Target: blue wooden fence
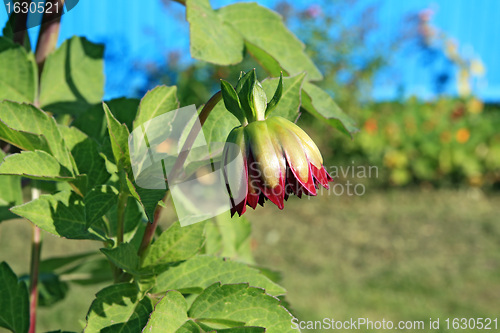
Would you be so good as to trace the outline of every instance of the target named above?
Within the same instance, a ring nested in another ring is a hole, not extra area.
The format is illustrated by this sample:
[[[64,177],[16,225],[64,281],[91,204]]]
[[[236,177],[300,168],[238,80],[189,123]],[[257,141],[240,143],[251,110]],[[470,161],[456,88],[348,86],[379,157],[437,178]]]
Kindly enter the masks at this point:
[[[123,68],[131,68],[136,61],[163,61],[167,51],[174,50],[187,51],[189,47],[188,32],[188,24],[183,20],[184,10],[180,5],[173,3],[168,6],[163,6],[160,0],[81,0],[73,10],[64,15],[60,41],[74,35],[82,35],[93,41],[106,43],[108,47],[106,69],[107,79],[106,98],[130,94],[134,87],[142,84],[141,75],[133,75]],[[435,9],[434,24],[460,43],[460,50],[466,54],[480,56],[486,68],[486,75],[475,86],[475,92],[487,101],[500,101],[500,0],[377,0],[359,0],[361,5],[378,4],[381,25],[378,33],[382,36],[392,37],[406,14],[430,7]],[[431,81],[432,72],[422,63],[421,57],[402,53],[394,55],[388,76],[381,79],[373,93],[376,98],[383,99],[395,98],[402,86],[406,95],[416,95],[426,98],[434,96]],[[231,0],[212,0],[212,6],[217,7],[236,2]],[[258,0],[257,2],[273,8],[279,0]],[[298,0],[292,3],[301,6],[309,6],[314,1]],[[6,22],[7,16],[5,10],[0,10],[0,24]],[[29,33],[33,37],[37,35],[38,28],[32,28]]]

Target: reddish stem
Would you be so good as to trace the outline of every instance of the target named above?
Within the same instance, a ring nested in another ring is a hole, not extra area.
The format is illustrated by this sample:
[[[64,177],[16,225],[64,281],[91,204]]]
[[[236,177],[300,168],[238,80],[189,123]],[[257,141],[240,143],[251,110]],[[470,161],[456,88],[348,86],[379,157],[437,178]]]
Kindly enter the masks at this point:
[[[138,255],[142,258],[150,244],[154,236],[160,217],[162,209],[162,206],[158,205],[155,210],[154,214],[153,221],[152,223],[148,223],[142,239],[141,244],[138,251]],[[168,199],[169,195],[169,193],[171,192],[168,192],[162,200],[165,204]]]
[[[36,327],[36,318],[38,298],[38,288],[39,268],[41,251],[42,241],[42,236],[41,229],[36,226],[33,226],[31,253],[30,281],[30,322],[29,333],[35,333]],[[40,194],[39,190],[33,187],[32,192],[32,199],[34,200],[38,198]]]
[[[28,13],[24,13],[20,10],[19,13],[12,13],[10,18],[8,24],[10,24],[13,31],[13,41],[18,44],[24,46],[25,38],[27,31],[27,24]],[[22,5],[22,8],[30,8],[31,0],[24,0],[20,2],[27,5]]]
[[[185,162],[190,149],[199,133],[200,128],[202,127],[213,109],[222,98],[222,94],[220,90],[210,98],[201,111],[198,117],[199,118],[200,126],[193,126],[190,132],[172,169],[168,177],[170,178],[175,175]],[[157,227],[162,208],[159,204],[156,208],[154,215],[153,222],[147,225],[138,253],[141,258],[144,255],[152,240]],[[165,197],[164,196],[163,202],[167,201],[169,193],[168,191]]]
[[[55,49],[59,32],[60,20],[63,10],[64,0],[47,0],[47,2],[58,3],[59,12],[48,13],[44,12],[42,19],[42,23],[39,34],[36,49],[35,58],[39,69],[38,74],[39,82],[42,72],[44,63],[48,55]],[[42,235],[41,230],[35,225],[33,225],[33,233],[31,255],[30,284],[30,324],[29,333],[36,333],[36,327],[37,307],[38,299],[38,289],[39,269],[42,241]],[[40,195],[39,189],[32,187],[32,200],[38,199]],[[39,99],[37,95],[35,102],[35,106],[39,106]]]
[[[219,90],[217,93],[213,95],[205,105],[201,111],[199,115],[199,120],[200,126],[194,125],[189,133],[172,169],[168,177],[171,179],[176,176],[179,171],[184,164],[189,154],[190,149],[194,143],[198,135],[201,128],[204,124],[210,113],[222,98],[222,94]]]
[[[50,2],[53,4],[52,8],[58,8],[58,12],[54,10],[50,13],[44,13],[37,43],[35,56],[37,64],[39,68],[39,76],[43,70],[43,66],[48,55],[54,50],[58,40],[60,24],[60,19],[63,12],[64,4],[64,0],[47,0],[46,4]],[[56,2],[58,4],[56,7]]]

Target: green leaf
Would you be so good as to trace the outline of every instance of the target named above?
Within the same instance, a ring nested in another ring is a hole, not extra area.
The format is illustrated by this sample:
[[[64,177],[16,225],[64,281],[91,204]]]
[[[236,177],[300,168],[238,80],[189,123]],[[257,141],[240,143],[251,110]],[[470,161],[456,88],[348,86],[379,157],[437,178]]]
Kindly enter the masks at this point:
[[[21,177],[8,175],[1,175],[0,178],[0,222],[9,219],[16,218],[16,216],[10,212],[9,208],[13,206],[18,205],[23,203],[22,189],[21,184]],[[0,159],[3,159],[5,157],[5,153],[0,149]]]
[[[141,101],[137,115],[134,124],[134,128],[142,127],[142,133],[148,133],[149,128],[154,122],[147,123],[154,118],[178,109],[179,105],[177,98],[177,88],[174,86],[170,87],[164,86],[160,86],[147,93]],[[154,217],[154,212],[158,204],[164,197],[166,193],[166,189],[151,189],[143,188],[137,185],[133,176],[129,174],[127,178],[127,184],[130,192],[135,199],[142,205],[149,220],[152,224]],[[157,181],[165,182],[163,177]],[[153,166],[154,171],[158,170]],[[156,171],[153,177],[157,176]],[[170,124],[165,126],[172,126]]]
[[[60,277],[56,274],[44,272],[39,274],[38,285],[38,305],[44,307],[48,307],[53,305],[63,300],[66,296],[69,289],[68,283],[64,281],[61,281]],[[21,278],[25,283],[28,288],[29,286],[29,277],[30,276],[26,275]]]
[[[154,213],[160,201],[165,197],[167,190],[165,189],[146,189],[139,187],[136,183],[131,181],[127,175],[127,183],[129,191],[134,198],[141,204],[150,223],[153,223],[154,217]]]
[[[28,290],[23,282],[19,282],[17,277],[7,263],[3,262],[0,265],[0,326],[8,329],[16,333],[23,333],[28,332],[29,326],[29,303]]]
[[[116,247],[111,249],[105,248],[100,249],[113,264],[131,274],[137,274],[139,265],[139,258],[137,254],[137,250],[132,244],[128,243],[122,243]]]
[[[237,118],[227,111],[223,103],[219,102],[214,108],[211,112],[204,124],[202,128],[207,144],[214,143],[224,143],[231,130],[236,127],[241,125]]]
[[[18,32],[14,32],[12,27],[15,27],[17,23],[21,20],[25,19],[24,15],[21,13],[15,14],[14,12],[14,15],[11,14],[2,31],[3,35],[3,37],[13,42],[14,40],[15,35],[22,33],[24,36],[23,44],[23,48],[28,52],[32,51],[31,50],[31,45],[30,41],[29,34],[24,31]]]
[[[266,329],[262,327],[234,327],[236,328],[220,329],[216,331],[219,333],[262,333],[266,332]]]
[[[269,103],[267,103],[266,112],[266,117],[272,112],[273,112],[281,98],[283,94],[283,74],[281,71],[279,81],[277,87],[273,96]]]
[[[108,129],[110,137],[112,150],[116,165],[118,166],[119,170],[125,170],[127,173],[131,171],[131,165],[129,152],[128,141],[129,131],[125,124],[120,124],[111,112],[108,106],[104,102],[103,105],[106,116]]]
[[[35,100],[37,85],[37,68],[34,59],[33,54],[29,53],[21,46],[16,44],[4,37],[0,37],[0,100],[6,99],[19,102],[25,102],[31,103]]]
[[[241,62],[243,58],[243,49],[244,45],[241,36],[228,23],[224,22],[218,14],[212,9],[208,0],[186,0],[186,13],[187,19],[190,25],[190,49],[192,57],[201,60],[221,65],[226,65],[235,64]]]
[[[270,75],[274,77],[278,77],[283,71],[283,69],[278,61],[265,51],[258,47],[247,41],[246,40],[245,45],[246,50]]]
[[[318,69],[304,51],[305,46],[297,37],[286,28],[279,14],[255,3],[240,3],[224,7],[216,11],[211,8],[208,0],[186,0],[187,16],[190,26],[191,54],[193,58],[221,65],[228,65],[238,63],[244,60],[242,56],[244,45],[256,60],[274,76],[278,76],[281,70],[285,70],[290,75],[295,75],[305,71],[308,73],[308,80],[321,80],[322,76]]]
[[[179,222],[176,222],[160,235],[160,236],[149,248],[143,260],[143,267],[146,269],[154,269],[154,267],[174,262],[185,260],[190,258],[199,252],[204,242],[204,223],[198,223],[183,227],[180,226]]]
[[[130,131],[134,130],[133,129],[133,123],[137,116],[138,110],[140,103],[140,99],[130,98],[119,98],[106,101],[106,105],[108,106],[112,113],[119,122],[125,124]],[[102,111],[102,104],[101,106],[101,113]]]
[[[103,139],[108,133],[107,126],[103,105],[100,103],[93,106],[76,118],[72,124],[90,137],[96,140],[101,144]],[[130,131],[133,129],[133,122],[136,116],[140,101],[138,99],[122,98],[114,99],[105,102],[108,107],[119,123],[124,123]]]
[[[246,326],[251,326],[266,327],[266,332],[275,333],[297,332],[292,328],[290,324],[293,317],[285,308],[281,306],[280,301],[275,297],[265,294],[264,290],[258,288],[250,287],[246,284],[229,284],[223,285],[216,283],[206,289],[196,298],[188,312],[189,318],[197,318],[198,321],[208,325],[215,323],[221,324],[225,321],[232,322],[242,322]]]
[[[104,46],[95,44],[82,37],[73,37],[65,42],[54,52],[47,57],[41,77],[40,100],[40,104],[44,110],[50,111],[56,113],[67,113],[75,115],[83,112],[89,108],[92,104],[100,103],[103,95],[104,82],[103,65]]]
[[[305,71],[308,75],[307,80],[322,80],[322,75],[318,69],[304,51],[305,46],[284,24],[280,15],[269,9],[254,3],[238,3],[218,9],[218,12],[223,21],[228,23],[237,31],[241,34],[245,41],[260,49],[260,52],[253,52],[252,55],[257,56],[267,53],[264,60],[261,64],[265,65],[270,64],[269,57],[274,58],[289,75],[295,75]],[[273,76],[278,76],[279,72],[273,67],[268,69]],[[255,60],[259,61],[260,57]]]
[[[166,293],[166,295],[157,303],[148,323],[143,332],[167,333],[176,332],[188,321],[187,313],[188,305],[184,297],[180,292],[174,290]]]
[[[206,254],[217,255],[222,257],[226,257],[249,264],[253,264],[254,261],[251,249],[251,224],[245,217],[231,217],[229,212],[218,216],[213,220],[206,223],[206,235],[205,252]]]
[[[199,326],[203,329],[203,332],[231,333],[259,333],[266,332],[266,329],[262,327],[250,326],[244,327],[246,326],[237,326],[243,323],[228,321],[215,321],[209,323],[210,325],[200,322],[198,322]],[[219,328],[222,327],[227,327],[231,325],[231,328]],[[200,331],[195,331],[198,332]]]
[[[140,232],[137,227],[144,228],[146,225],[144,213],[136,199],[129,195],[127,202],[124,215],[124,241],[131,241],[136,231]],[[114,204],[106,215],[108,219],[109,223],[109,231],[108,233],[109,237],[116,237],[117,223],[117,214],[118,206]]]
[[[44,272],[49,273],[51,272],[60,273],[69,268],[67,267],[73,267],[80,264],[84,261],[93,256],[100,255],[95,252],[89,252],[85,253],[68,256],[58,257],[54,257],[44,260],[40,262],[40,272]]]
[[[177,87],[173,86],[169,87],[165,86],[159,86],[148,92],[143,98],[140,103],[136,118],[133,125],[134,129],[152,119],[156,117],[179,108],[179,102],[177,98]],[[147,128],[143,131],[147,133]]]
[[[353,120],[342,111],[327,92],[313,84],[306,82],[303,87],[302,94],[302,107],[314,116],[342,132],[348,135],[352,138],[353,134],[358,131]]]
[[[64,136],[66,144],[75,162],[78,173],[81,176],[80,181],[77,185],[84,196],[88,191],[96,186],[104,183],[109,179],[110,175],[106,169],[106,161],[99,152],[99,145],[92,139],[75,127],[69,127],[60,125],[59,129],[62,135]]]
[[[90,285],[108,283],[108,284],[112,283],[114,277],[110,268],[110,265],[108,260],[98,253],[94,253],[97,255],[85,259],[81,261],[77,261],[73,263],[59,272],[59,275],[64,277],[64,280],[70,282],[82,285]]]
[[[11,209],[13,213],[26,218],[42,229],[57,236],[73,239],[89,239],[105,241],[105,237],[95,230],[86,228],[85,209],[82,198],[72,191],[64,191],[51,195],[43,195],[38,199],[29,202],[22,205],[16,206]]]
[[[285,289],[271,281],[258,270],[250,267],[245,264],[212,256],[196,256],[175,267],[170,268],[157,276],[156,283],[152,290],[153,294],[173,289],[189,293],[199,292],[216,282],[220,282],[224,284],[247,282],[252,286],[263,288],[271,295],[281,295],[285,293]]]
[[[60,181],[71,181],[75,179],[68,170],[59,164],[55,158],[44,151],[37,150],[33,151],[23,151],[20,153],[7,156],[0,165],[0,174],[9,175],[18,175],[33,179]]]
[[[89,227],[94,223],[99,220],[108,212],[111,207],[117,203],[118,197],[118,191],[113,186],[107,185],[101,185],[94,188],[86,195],[84,200],[85,204],[86,222],[87,227]]]
[[[195,322],[193,320],[189,320],[185,322],[183,326],[178,329],[175,333],[203,333],[203,331],[201,327]]]
[[[122,283],[109,286],[103,289],[96,294],[96,298],[91,305],[87,317],[87,327],[83,330],[87,333],[116,332],[141,332],[143,328],[147,323],[150,313],[153,309],[152,301],[147,296],[141,299],[138,291],[135,285],[127,283]]]
[[[301,90],[306,74],[302,73],[295,76],[284,78],[280,102],[274,105],[273,100],[279,97],[275,95],[269,104],[270,107],[274,107],[275,109],[270,108],[266,111],[266,115],[270,114],[270,116],[280,116],[293,122],[298,118],[301,101]],[[280,79],[276,78],[263,80],[262,85],[268,97],[272,96],[272,94],[280,92],[279,85]]]
[[[0,103],[0,139],[10,143],[24,150],[42,150],[54,156],[60,164],[69,170],[73,170],[73,165],[67,148],[54,118],[43,111],[32,105],[26,104],[21,104],[8,101],[4,101]]]

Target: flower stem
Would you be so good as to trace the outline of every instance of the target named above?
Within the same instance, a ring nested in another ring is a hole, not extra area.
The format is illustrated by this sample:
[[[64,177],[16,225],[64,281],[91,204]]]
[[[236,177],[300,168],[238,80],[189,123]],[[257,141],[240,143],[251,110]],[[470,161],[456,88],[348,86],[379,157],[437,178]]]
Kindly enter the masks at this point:
[[[154,214],[153,222],[147,224],[138,252],[139,257],[143,258],[153,238],[156,231],[162,210],[162,206],[157,205]],[[169,197],[170,191],[167,191],[166,196],[161,200],[165,203],[167,202]]]
[[[213,95],[205,105],[198,116],[200,124],[199,127],[195,124],[190,131],[178,157],[168,177],[176,176],[177,173],[185,162],[189,153],[189,151],[199,133],[199,131],[207,119],[210,113],[221,99],[223,94],[219,91]],[[156,208],[154,215],[153,222],[147,225],[145,232],[142,239],[140,247],[137,254],[142,258],[150,244],[155,233],[162,208],[159,204]],[[168,190],[163,200],[164,204],[169,196],[170,192]]]
[[[42,241],[43,236],[40,228],[33,224],[32,244],[31,249],[30,281],[30,324],[29,333],[35,333],[36,325],[37,306],[38,298],[38,288],[39,267],[41,251]],[[35,200],[39,198],[40,194],[40,189],[33,187],[31,191],[32,193],[32,199]]]
[[[60,18],[62,11],[64,0],[48,0],[48,2],[59,2],[59,8],[61,8],[61,14],[56,14],[44,13],[37,43],[35,58],[39,69],[38,74],[38,81],[40,81],[41,74],[46,57],[54,50],[57,42],[59,32]],[[38,300],[38,288],[39,268],[41,255],[42,239],[43,237],[41,229],[33,224],[33,231],[31,251],[30,280],[30,322],[29,333],[35,333],[36,329],[37,306]],[[32,200],[37,200],[40,196],[41,192],[36,186],[36,181],[32,185]],[[35,106],[39,107],[39,96],[36,96],[35,102]],[[39,94],[40,89],[37,90]]]
[[[119,195],[118,199],[117,222],[117,245],[119,245],[123,242],[124,234],[124,230],[125,210],[127,205],[128,195],[124,190],[122,190]]]
[[[118,196],[117,209],[116,232],[116,247],[123,243],[124,239],[124,235],[125,213],[126,209],[129,195],[127,191],[126,176],[125,171],[121,170],[119,173],[120,183],[120,191]],[[110,261],[111,266],[113,271],[114,279],[115,283],[122,282],[127,278],[123,270]]]
[[[198,116],[200,124],[199,128],[196,123],[192,128],[187,137],[184,144],[168,177],[171,179],[176,177],[179,171],[184,164],[189,154],[190,149],[194,143],[198,135],[201,128],[204,124],[210,113],[222,98],[222,93],[223,92],[219,91],[213,95],[205,105]]]
[[[49,54],[54,50],[57,43],[59,33],[60,23],[60,19],[63,12],[64,4],[64,0],[47,0],[47,3],[52,3],[52,8],[58,8],[60,12],[54,11],[50,12],[45,12],[43,16],[37,43],[35,57],[39,70],[39,74],[41,74],[46,59]]]
[[[23,11],[19,11],[18,13],[12,12],[9,18],[8,24],[11,26],[13,34],[12,39],[13,37],[13,42],[25,47],[26,36],[27,32],[27,21],[28,13],[23,13]],[[21,0],[21,8],[29,8],[32,1],[30,0]]]

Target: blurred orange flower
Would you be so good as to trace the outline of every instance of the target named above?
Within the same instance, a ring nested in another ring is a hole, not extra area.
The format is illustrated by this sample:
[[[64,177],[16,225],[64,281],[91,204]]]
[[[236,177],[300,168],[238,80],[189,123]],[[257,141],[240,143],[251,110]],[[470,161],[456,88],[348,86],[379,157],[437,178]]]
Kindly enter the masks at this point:
[[[374,134],[377,130],[378,128],[376,119],[370,118],[365,122],[364,127],[364,129],[370,134]]]
[[[464,128],[462,128],[458,130],[456,134],[456,138],[457,142],[462,143],[462,144],[468,141],[470,137],[470,133],[468,129]]]

